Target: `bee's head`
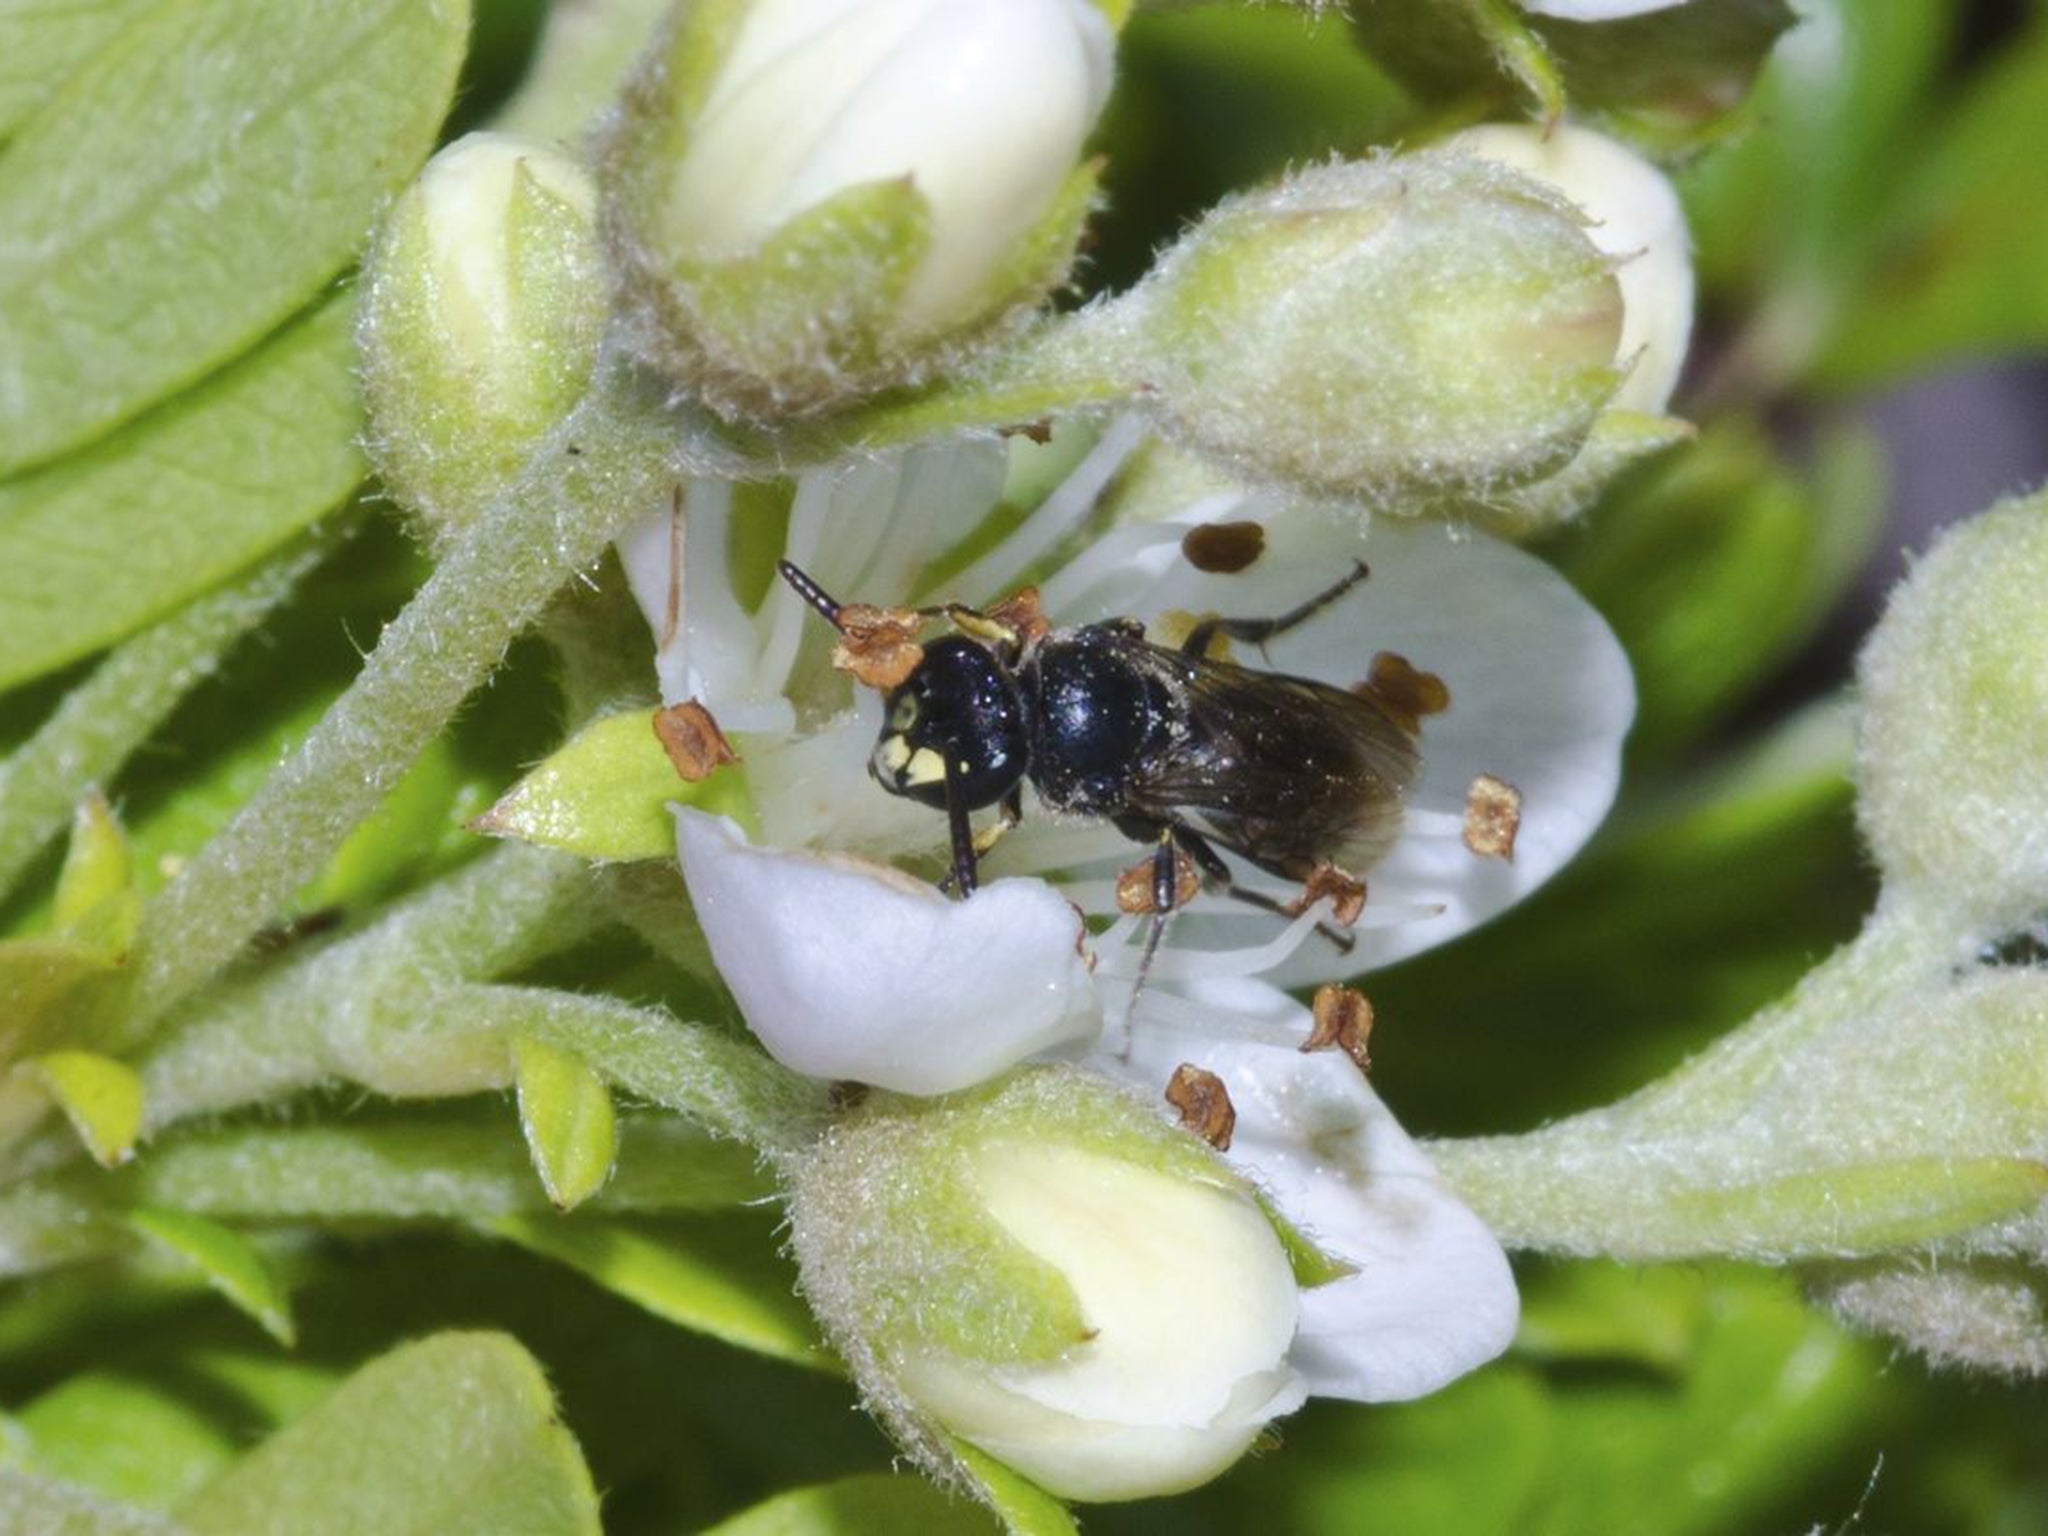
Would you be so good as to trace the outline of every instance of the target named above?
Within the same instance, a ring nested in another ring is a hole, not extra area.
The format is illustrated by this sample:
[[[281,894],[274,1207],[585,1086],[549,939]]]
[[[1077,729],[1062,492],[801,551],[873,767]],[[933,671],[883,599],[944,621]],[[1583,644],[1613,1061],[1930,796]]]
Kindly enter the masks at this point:
[[[1024,706],[1014,678],[993,653],[971,639],[955,635],[928,644],[916,669],[885,698],[885,722],[869,763],[872,776],[888,791],[941,809],[947,804],[946,779],[950,775],[961,803],[969,810],[993,805],[1022,780],[1029,762]]]

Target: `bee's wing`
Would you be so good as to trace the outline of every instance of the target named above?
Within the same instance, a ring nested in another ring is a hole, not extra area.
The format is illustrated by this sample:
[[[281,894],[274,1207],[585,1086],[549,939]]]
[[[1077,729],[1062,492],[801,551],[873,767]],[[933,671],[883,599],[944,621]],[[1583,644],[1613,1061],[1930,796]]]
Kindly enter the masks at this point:
[[[1298,880],[1326,858],[1356,876],[1383,856],[1399,832],[1403,797],[1421,771],[1416,739],[1369,698],[1318,682],[1154,650],[1163,668],[1170,666],[1187,709],[1187,733],[1179,746],[1147,763],[1131,793],[1132,808],[1190,820],[1259,867]]]

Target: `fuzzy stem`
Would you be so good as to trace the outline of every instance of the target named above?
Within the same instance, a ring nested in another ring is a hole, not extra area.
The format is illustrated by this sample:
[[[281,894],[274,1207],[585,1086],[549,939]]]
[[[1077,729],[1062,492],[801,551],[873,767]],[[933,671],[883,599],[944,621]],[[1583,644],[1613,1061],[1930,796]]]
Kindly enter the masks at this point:
[[[594,562],[616,530],[657,503],[678,472],[680,423],[642,382],[621,368],[601,367],[591,393],[542,443],[513,487],[470,528],[383,635],[355,682],[227,827],[200,851],[146,913],[137,944],[125,1032],[131,1041],[228,963],[366,817],[564,582]]]
[[[84,788],[109,782],[127,759],[193,689],[214,673],[233,646],[289,597],[299,582],[356,526],[353,518],[338,518],[246,574],[199,599],[116,647],[82,684],[71,690],[38,730],[0,765],[0,894],[11,888],[47,842],[63,828]]]

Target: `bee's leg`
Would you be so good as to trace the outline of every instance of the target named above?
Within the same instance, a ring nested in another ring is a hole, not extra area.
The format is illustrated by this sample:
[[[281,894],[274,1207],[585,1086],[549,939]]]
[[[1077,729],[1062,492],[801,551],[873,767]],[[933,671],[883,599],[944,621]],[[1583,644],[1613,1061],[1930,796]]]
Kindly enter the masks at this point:
[[[1192,629],[1180,648],[1183,654],[1197,656],[1205,655],[1210,644],[1218,634],[1250,644],[1261,645],[1297,626],[1337,599],[1370,574],[1365,561],[1357,560],[1351,571],[1335,584],[1287,613],[1268,619],[1238,619],[1215,617],[1203,620]]]
[[[1014,788],[1000,800],[997,821],[973,836],[974,853],[978,856],[986,856],[1009,830],[1013,829],[1021,820],[1022,806],[1021,788]]]
[[[1175,829],[1179,845],[1187,851],[1203,874],[1227,896],[1260,910],[1291,919],[1299,914],[1289,911],[1286,904],[1265,893],[1237,885],[1228,865],[1201,834],[1188,827],[1180,826]],[[1339,952],[1349,954],[1356,944],[1352,934],[1330,924],[1318,922],[1317,931],[1335,945]]]
[[[945,797],[952,851],[951,884],[964,897],[971,896],[977,888],[977,849],[968,809],[962,798],[954,777],[950,771],[944,775]]]

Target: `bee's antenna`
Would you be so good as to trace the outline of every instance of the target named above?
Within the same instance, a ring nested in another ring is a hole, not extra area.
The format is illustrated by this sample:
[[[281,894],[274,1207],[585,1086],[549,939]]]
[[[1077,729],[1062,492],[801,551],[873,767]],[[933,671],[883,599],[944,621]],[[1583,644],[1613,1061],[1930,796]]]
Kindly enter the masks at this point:
[[[822,590],[812,578],[788,560],[779,560],[777,569],[780,575],[801,598],[836,628],[843,629],[841,618],[842,605]]]

